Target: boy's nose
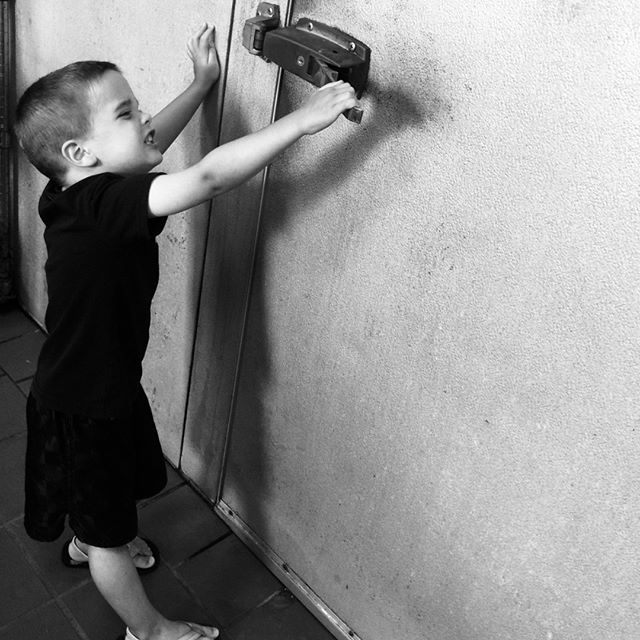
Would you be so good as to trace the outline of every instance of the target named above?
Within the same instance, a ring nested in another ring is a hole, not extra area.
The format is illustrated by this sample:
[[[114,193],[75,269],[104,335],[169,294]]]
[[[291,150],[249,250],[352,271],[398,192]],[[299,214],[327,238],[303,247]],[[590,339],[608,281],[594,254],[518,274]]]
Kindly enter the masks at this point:
[[[151,121],[151,115],[145,112],[141,112],[141,119],[142,123],[146,125],[150,123]]]

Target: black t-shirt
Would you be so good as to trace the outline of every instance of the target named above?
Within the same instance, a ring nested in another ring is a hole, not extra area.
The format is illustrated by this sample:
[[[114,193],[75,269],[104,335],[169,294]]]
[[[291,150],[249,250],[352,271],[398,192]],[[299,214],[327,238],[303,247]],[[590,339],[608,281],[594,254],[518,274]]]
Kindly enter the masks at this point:
[[[40,216],[46,225],[45,238],[48,256],[45,266],[49,300],[45,320],[48,335],[41,352],[32,392],[42,406],[67,413],[99,418],[120,417],[128,411],[141,378],[143,357],[148,343],[151,301],[158,283],[158,249],[155,239],[165,226],[166,218],[148,218],[148,194],[151,183],[159,173],[126,177],[105,173],[84,179],[63,191],[51,182],[47,185],[39,203]]]

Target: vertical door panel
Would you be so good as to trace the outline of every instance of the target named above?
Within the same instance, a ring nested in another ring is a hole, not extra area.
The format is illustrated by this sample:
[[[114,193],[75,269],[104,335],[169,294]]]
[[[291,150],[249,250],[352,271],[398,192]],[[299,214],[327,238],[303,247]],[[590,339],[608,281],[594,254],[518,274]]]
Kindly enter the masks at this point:
[[[213,500],[217,495],[242,334],[254,258],[255,238],[259,220],[264,173],[259,173],[240,188],[219,197],[213,202],[196,338],[181,468]],[[271,121],[277,84],[278,68],[250,55],[242,45],[243,22],[256,14],[257,2],[242,0],[236,4],[230,44],[228,75],[221,128],[221,144],[263,128]],[[289,6],[283,2],[279,6],[284,18]]]
[[[373,47],[371,81],[361,127],[342,120],[325,133],[302,141],[275,164],[269,178],[239,377],[222,499],[245,524],[362,638],[450,639],[629,638],[640,634],[634,603],[640,594],[631,567],[637,565],[639,458],[635,432],[640,405],[637,387],[639,322],[638,177],[640,143],[636,120],[640,12],[635,3],[521,2],[324,2],[300,0],[295,13],[342,27]],[[279,107],[284,114],[312,90],[296,78],[287,78]]]

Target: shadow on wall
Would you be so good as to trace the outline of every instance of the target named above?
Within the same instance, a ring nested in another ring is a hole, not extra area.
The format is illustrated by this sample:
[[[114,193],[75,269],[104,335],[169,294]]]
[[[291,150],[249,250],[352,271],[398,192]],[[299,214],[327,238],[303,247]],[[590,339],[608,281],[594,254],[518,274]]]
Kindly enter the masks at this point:
[[[360,170],[363,160],[371,155],[381,146],[398,138],[399,134],[405,130],[422,129],[426,122],[436,119],[440,108],[435,106],[435,102],[427,108],[401,86],[381,86],[370,80],[366,94],[367,102],[362,126],[353,125],[353,131],[342,146],[331,147],[323,156],[319,156],[303,178],[305,189],[312,183],[320,193],[331,190],[336,184],[344,183]],[[289,101],[289,94],[285,93],[279,105],[278,116],[283,115],[295,107]],[[285,189],[279,189],[280,185],[274,185],[274,192],[283,193]],[[283,212],[284,208],[273,207],[270,211]],[[290,188],[289,184],[283,184],[283,188]]]
[[[426,123],[448,113],[446,109],[433,106],[444,103],[438,101],[426,106],[398,87],[382,87],[371,83],[362,126],[355,125],[341,144],[333,146],[310,162],[303,173],[293,180],[276,165],[270,173],[256,251],[253,283],[250,294],[249,319],[245,332],[238,387],[229,441],[228,474],[233,474],[234,496],[243,503],[234,505],[260,537],[266,540],[272,539],[266,507],[273,502],[272,496],[278,492],[279,470],[270,465],[274,443],[268,432],[271,418],[266,415],[264,399],[271,381],[272,361],[270,350],[270,338],[266,324],[269,301],[268,294],[270,278],[266,251],[272,237],[286,229],[296,213],[288,204],[292,189],[304,191],[308,200],[320,198],[356,176],[362,169],[363,160],[384,145],[391,144],[406,130],[423,129]],[[278,104],[278,118],[286,114],[299,105],[299,99],[285,88]],[[366,219],[368,213],[362,209],[352,214]],[[229,264],[222,268],[230,275],[235,271]],[[238,446],[238,455],[233,455],[234,441]]]

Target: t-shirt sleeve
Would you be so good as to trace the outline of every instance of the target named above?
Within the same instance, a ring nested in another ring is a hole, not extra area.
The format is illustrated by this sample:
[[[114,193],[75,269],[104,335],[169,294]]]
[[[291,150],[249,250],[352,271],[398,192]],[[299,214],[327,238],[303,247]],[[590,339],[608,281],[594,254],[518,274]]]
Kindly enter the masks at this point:
[[[79,208],[105,239],[118,244],[126,244],[142,240],[152,239],[161,233],[166,223],[166,217],[149,218],[148,213],[148,196],[151,182],[162,173],[151,173],[125,177],[112,174],[103,174],[95,178],[90,185],[80,196]]]

